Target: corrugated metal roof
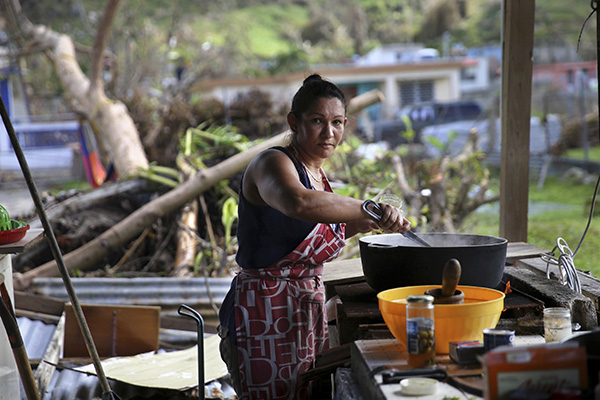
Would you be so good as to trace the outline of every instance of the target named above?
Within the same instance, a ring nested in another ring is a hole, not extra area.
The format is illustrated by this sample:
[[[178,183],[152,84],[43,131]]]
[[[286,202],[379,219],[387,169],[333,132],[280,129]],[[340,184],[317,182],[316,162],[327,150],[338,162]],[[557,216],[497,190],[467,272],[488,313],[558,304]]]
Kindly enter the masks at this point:
[[[41,359],[44,355],[49,343],[56,328],[56,324],[46,323],[40,320],[35,320],[22,317],[18,317],[18,323],[20,332],[23,339],[28,356],[31,359]]]
[[[95,375],[91,375],[70,369],[57,369],[54,373],[50,382],[44,393],[40,396],[42,400],[90,400],[96,397],[100,398],[102,394],[99,380]],[[56,328],[54,324],[44,322],[26,317],[17,317],[19,329],[24,342],[29,360],[42,359],[48,345]],[[132,385],[112,380],[108,380],[113,391],[121,400],[130,399],[170,399],[174,400],[189,399],[192,395],[192,390],[185,391],[163,390]],[[180,346],[184,343],[192,345],[197,343],[197,334],[192,332],[160,329],[160,341],[164,343],[175,344]],[[226,398],[233,397],[234,393],[227,377],[206,385],[214,387],[220,387]],[[26,399],[23,389],[21,389],[21,398]],[[160,349],[160,353],[168,350]]]
[[[99,380],[95,375],[90,375],[80,372],[68,369],[56,370],[50,383],[43,394],[40,396],[42,400],[90,400],[96,398],[101,398],[102,392]],[[151,388],[140,387],[122,383],[114,380],[109,380],[109,384],[112,390],[121,400],[132,399],[168,399],[173,400],[186,399],[190,399],[191,395],[191,391],[183,392],[179,392],[171,390],[159,390]]]
[[[182,278],[149,277],[145,278],[71,278],[78,299],[81,303],[98,304],[162,306],[167,307],[177,307],[182,304],[186,304],[194,308],[210,307],[213,302],[217,307],[221,304],[230,287],[232,278]],[[33,287],[38,293],[68,301],[68,297],[62,278],[38,278],[33,281]]]

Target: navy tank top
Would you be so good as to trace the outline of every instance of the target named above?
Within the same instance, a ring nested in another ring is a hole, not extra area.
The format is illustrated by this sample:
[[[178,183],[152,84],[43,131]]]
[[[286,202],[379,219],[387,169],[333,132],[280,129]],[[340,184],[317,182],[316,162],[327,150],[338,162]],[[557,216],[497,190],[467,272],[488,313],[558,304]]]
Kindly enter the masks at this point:
[[[314,227],[317,223],[302,221],[285,215],[272,207],[252,204],[245,199],[241,189],[240,191],[239,202],[237,236],[239,249],[235,258],[240,267],[250,269],[258,269],[268,267],[284,257],[297,247]],[[302,184],[311,190],[312,186],[307,175],[302,167],[284,147],[272,147],[283,152],[293,161],[297,170]]]

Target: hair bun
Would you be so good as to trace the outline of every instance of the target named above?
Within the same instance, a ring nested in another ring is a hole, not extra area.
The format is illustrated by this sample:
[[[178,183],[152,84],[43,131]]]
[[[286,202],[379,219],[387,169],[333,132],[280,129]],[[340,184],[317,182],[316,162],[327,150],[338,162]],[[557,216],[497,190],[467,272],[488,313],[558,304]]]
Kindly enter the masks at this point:
[[[313,74],[309,76],[303,81],[303,85],[309,84],[309,83],[313,82],[322,81],[323,80],[321,76],[318,74]]]

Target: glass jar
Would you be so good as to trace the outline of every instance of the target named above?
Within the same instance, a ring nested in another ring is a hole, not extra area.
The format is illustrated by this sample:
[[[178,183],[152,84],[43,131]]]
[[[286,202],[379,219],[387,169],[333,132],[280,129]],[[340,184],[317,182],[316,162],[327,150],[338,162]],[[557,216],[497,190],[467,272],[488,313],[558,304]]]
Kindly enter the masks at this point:
[[[572,330],[570,309],[559,307],[554,307],[552,308],[545,308],[543,311],[543,316],[545,340],[547,342],[557,342],[572,335]]]
[[[433,296],[427,295],[412,295],[407,297],[406,316],[407,338],[407,355],[408,365],[415,368],[433,366],[435,363],[435,341]]]

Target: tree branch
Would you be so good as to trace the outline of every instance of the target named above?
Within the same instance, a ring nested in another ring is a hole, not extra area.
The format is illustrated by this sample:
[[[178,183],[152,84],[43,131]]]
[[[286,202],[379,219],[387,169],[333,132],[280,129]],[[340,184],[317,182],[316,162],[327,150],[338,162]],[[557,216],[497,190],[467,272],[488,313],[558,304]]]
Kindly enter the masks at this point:
[[[90,91],[94,91],[96,90],[103,91],[104,87],[102,79],[102,69],[104,58],[104,51],[118,7],[120,0],[109,0],[104,10],[104,13],[98,27],[95,38],[92,51],[92,57],[90,69],[90,74],[89,78],[91,83]]]

